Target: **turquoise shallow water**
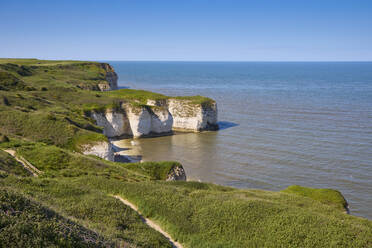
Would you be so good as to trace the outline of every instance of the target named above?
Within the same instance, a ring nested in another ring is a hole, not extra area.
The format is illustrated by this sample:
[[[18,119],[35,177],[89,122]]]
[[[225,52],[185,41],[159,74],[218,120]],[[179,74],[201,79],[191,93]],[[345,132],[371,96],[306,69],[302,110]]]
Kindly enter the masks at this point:
[[[206,181],[238,187],[280,190],[291,184],[297,184],[306,186],[339,189],[349,202],[352,214],[372,218],[372,63],[366,62],[329,63],[243,62],[124,62],[110,61],[119,75],[119,86],[149,90],[171,95],[193,95],[198,94],[211,97],[217,100],[222,131],[197,134],[187,134],[139,140],[134,142],[122,141],[145,160],[178,160],[184,165],[189,179]]]

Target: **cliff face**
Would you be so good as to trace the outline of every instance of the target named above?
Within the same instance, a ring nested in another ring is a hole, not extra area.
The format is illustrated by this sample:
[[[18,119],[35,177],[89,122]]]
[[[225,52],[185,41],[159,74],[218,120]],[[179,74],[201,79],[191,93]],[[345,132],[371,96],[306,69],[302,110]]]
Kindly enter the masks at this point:
[[[105,73],[105,81],[107,81],[107,83],[102,83],[98,84],[99,89],[102,91],[114,90],[118,89],[118,87],[117,83],[118,77],[112,66],[106,63],[101,63],[100,66],[104,69]]]
[[[208,104],[195,104],[188,100],[176,99],[169,99],[160,101],[152,100],[148,100],[146,106],[136,106],[126,103],[121,104],[121,110],[108,110],[104,113],[93,112],[91,116],[96,122],[96,124],[104,128],[104,133],[107,137],[130,136],[136,137],[156,135],[165,135],[171,133],[172,130],[181,131],[196,132],[206,130],[214,130],[218,129],[217,120],[217,107],[215,102]]]
[[[103,127],[104,129],[103,133],[108,137],[130,136],[137,137],[146,136],[151,134],[156,135],[168,133],[172,132],[173,119],[167,108],[156,107],[151,108],[147,106],[141,106],[135,107],[128,104],[122,104],[121,109],[119,110],[108,110],[104,113],[93,112],[91,116],[96,122],[97,125]]]
[[[81,152],[85,155],[94,155],[102,158],[107,160],[114,161],[114,152],[112,144],[109,142],[102,141],[94,144],[87,145],[84,147],[83,148],[83,152]]]
[[[109,110],[108,110],[104,113],[100,113],[94,112],[93,111],[92,116],[96,121],[97,125],[103,127],[104,129],[103,134],[104,134],[108,137],[114,137],[121,136],[126,134],[128,135],[132,135],[131,127],[130,126],[129,121],[125,113],[126,112],[121,112]]]
[[[218,130],[217,119],[217,106],[215,102],[208,104],[193,104],[190,100],[168,99],[168,107],[169,111],[173,117],[174,122],[173,126],[173,130],[182,131],[193,131],[214,130]]]

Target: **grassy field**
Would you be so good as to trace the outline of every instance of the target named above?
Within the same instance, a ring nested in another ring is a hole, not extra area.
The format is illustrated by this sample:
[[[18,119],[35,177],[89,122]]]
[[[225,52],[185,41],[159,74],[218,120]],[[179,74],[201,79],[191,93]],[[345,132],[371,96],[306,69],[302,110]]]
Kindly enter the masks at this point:
[[[157,180],[126,168],[115,168],[112,162],[112,168],[97,169],[95,164],[77,169],[78,173],[58,173],[46,175],[41,178],[19,177],[8,175],[0,180],[1,188],[14,190],[34,199],[53,209],[62,215],[116,243],[125,242],[146,247],[164,247],[168,244],[139,221],[134,221],[136,213],[113,198],[112,195],[119,195],[137,205],[143,214],[159,223],[163,228],[186,247],[280,247],[284,246],[299,247],[370,247],[372,227],[371,221],[345,214],[342,208],[342,204],[338,205],[334,202],[327,204],[311,198],[290,193],[255,190],[242,190],[210,184],[194,182],[166,182]]]
[[[169,97],[146,91],[122,90],[111,92],[96,92],[94,86],[103,80],[100,63],[75,61],[53,61],[0,59],[0,134],[0,196],[0,247],[60,246],[67,247],[172,247],[167,239],[143,223],[137,213],[112,196],[119,195],[135,204],[143,214],[156,222],[185,247],[372,247],[372,221],[345,214],[346,201],[340,192],[329,189],[314,189],[297,186],[292,186],[280,192],[240,189],[198,182],[165,182],[168,172],[176,166],[181,166],[176,162],[116,163],[78,153],[82,144],[107,139],[100,128],[86,114],[87,110],[113,108],[122,100],[144,104],[148,99],[161,100]],[[42,171],[39,177],[34,177],[3,149],[11,149]],[[207,99],[197,96],[184,99],[201,103]]]

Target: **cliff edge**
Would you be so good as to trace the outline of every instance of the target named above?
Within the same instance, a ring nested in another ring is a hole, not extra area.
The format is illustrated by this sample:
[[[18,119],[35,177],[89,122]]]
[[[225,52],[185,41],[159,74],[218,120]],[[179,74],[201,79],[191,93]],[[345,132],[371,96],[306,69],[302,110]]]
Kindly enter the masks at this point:
[[[160,95],[163,99],[159,100],[159,95],[157,94],[146,99],[142,99],[143,103],[136,100],[127,99],[129,96],[139,92],[136,90],[122,89],[112,92],[117,96],[121,96],[121,100],[116,106],[116,108],[94,109],[90,112],[89,116],[93,118],[98,126],[103,127],[103,133],[108,137],[132,136],[136,137],[168,135],[174,131],[189,132],[197,132],[209,130],[218,130],[217,117],[217,105],[215,101],[209,98],[199,96],[193,97],[171,97]],[[150,96],[152,92],[147,92]]]

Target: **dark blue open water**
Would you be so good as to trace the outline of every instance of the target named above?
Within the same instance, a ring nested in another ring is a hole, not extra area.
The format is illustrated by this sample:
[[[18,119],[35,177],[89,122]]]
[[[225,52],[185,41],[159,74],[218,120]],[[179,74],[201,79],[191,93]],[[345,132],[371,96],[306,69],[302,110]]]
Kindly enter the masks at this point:
[[[126,143],[145,160],[178,160],[184,165],[189,179],[206,181],[238,187],[280,190],[292,184],[324,188],[332,188],[340,190],[349,202],[352,214],[363,216],[372,219],[372,63],[362,62],[316,63],[256,62],[121,62],[110,62],[118,73],[120,86],[154,91],[170,95],[204,95],[217,100],[222,131],[197,134],[185,134],[159,138],[141,139],[132,144]]]

